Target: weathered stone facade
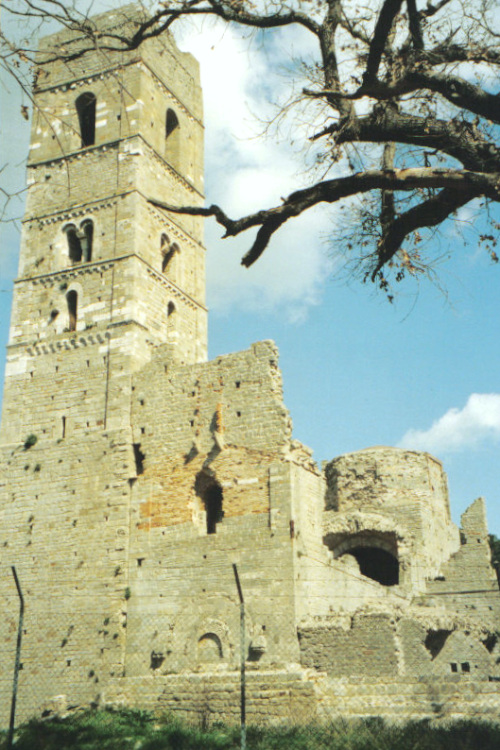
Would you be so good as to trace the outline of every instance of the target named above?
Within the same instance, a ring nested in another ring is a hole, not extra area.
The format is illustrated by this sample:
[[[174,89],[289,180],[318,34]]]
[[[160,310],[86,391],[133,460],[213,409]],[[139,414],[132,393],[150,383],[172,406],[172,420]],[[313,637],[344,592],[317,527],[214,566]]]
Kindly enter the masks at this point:
[[[462,518],[461,531],[450,520],[446,480],[439,462],[427,454],[377,447],[335,459],[319,470],[309,450],[292,438],[291,420],[283,403],[277,349],[269,340],[207,363],[203,243],[200,219],[167,213],[152,203],[202,203],[202,105],[196,62],[165,35],[130,53],[90,52],[65,66],[55,61],[38,77],[28,176],[29,187],[8,349],[0,449],[2,471],[0,480],[1,722],[7,724],[19,605],[9,566],[16,565],[26,601],[18,716],[98,702],[121,702],[157,709],[174,709],[191,718],[206,714],[236,720],[239,714],[240,609],[233,568],[236,563],[245,597],[249,720],[308,720],[340,714],[399,717],[480,715],[498,718],[500,690],[499,590],[490,561],[483,500],[476,500]],[[94,18],[96,24],[133,24],[133,8]],[[55,45],[78,46],[81,41],[62,32],[43,41],[41,56]]]

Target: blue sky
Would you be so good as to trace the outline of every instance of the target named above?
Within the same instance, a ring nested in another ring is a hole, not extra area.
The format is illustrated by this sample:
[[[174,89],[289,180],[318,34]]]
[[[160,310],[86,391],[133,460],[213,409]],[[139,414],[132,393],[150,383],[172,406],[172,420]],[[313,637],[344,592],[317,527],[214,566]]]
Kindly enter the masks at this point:
[[[441,459],[448,474],[453,519],[458,523],[460,514],[480,494],[487,500],[490,530],[500,536],[500,385],[500,323],[498,296],[500,269],[478,245],[483,225],[471,210],[461,214],[463,233],[448,227],[451,252],[437,267],[441,289],[427,279],[402,285],[393,305],[373,288],[345,278],[332,238],[339,215],[337,210],[320,209],[284,228],[255,267],[242,270],[238,261],[251,242],[251,235],[223,242],[215,224],[206,224],[210,356],[246,348],[253,341],[272,338],[280,348],[286,403],[294,421],[294,436],[312,448],[317,462],[372,445],[397,445],[429,451]],[[208,201],[221,203],[233,217],[272,204],[297,187],[307,184],[310,177],[302,172],[304,156],[289,139],[299,142],[308,131],[307,117],[300,108],[263,137],[263,121],[274,115],[273,103],[289,92],[290,51],[312,57],[316,51],[305,33],[274,33],[271,42],[238,34],[210,23],[198,29],[188,26],[180,33],[181,45],[200,58],[205,96],[206,130],[206,190]],[[10,117],[2,117],[1,151],[6,168],[3,184],[22,187],[29,129],[21,116],[19,94],[10,83],[1,96]],[[5,345],[19,236],[14,224],[3,225],[0,260],[0,346]],[[21,203],[10,206],[11,215],[22,215]]]

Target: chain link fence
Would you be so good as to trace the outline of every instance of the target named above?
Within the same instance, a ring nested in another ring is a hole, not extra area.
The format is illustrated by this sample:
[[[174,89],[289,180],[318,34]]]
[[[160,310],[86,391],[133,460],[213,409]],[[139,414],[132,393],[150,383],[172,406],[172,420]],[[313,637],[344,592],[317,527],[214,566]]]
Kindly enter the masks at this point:
[[[8,727],[13,695],[17,696],[16,724],[34,715],[45,717],[66,716],[84,708],[133,707],[179,718],[191,725],[207,729],[220,721],[236,727],[288,727],[298,745],[313,736],[315,748],[327,742],[324,727],[334,732],[373,732],[372,746],[377,748],[379,719],[399,727],[409,721],[429,720],[436,725],[451,720],[500,722],[500,635],[478,623],[473,631],[450,619],[429,625],[429,614],[379,604],[368,607],[351,596],[352,612],[345,612],[332,595],[332,614],[325,616],[300,615],[301,604],[311,603],[311,593],[303,603],[296,591],[292,605],[285,580],[273,598],[258,599],[252,592],[250,573],[238,577],[238,567],[228,565],[227,580],[232,579],[232,595],[219,596],[209,586],[190,595],[169,594],[154,580],[143,579],[142,586],[124,587],[113,603],[87,591],[44,599],[26,594],[24,618],[20,621],[19,596],[4,598],[2,653],[2,727]]]

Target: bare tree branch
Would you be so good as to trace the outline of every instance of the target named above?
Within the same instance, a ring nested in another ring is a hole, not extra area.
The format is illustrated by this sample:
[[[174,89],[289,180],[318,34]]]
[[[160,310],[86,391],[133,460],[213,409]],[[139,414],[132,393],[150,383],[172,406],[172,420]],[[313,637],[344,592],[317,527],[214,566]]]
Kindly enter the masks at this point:
[[[365,71],[363,75],[363,83],[368,84],[376,80],[386,43],[393,24],[396,17],[400,10],[403,0],[384,0],[383,4],[378,17],[371,43]]]
[[[426,8],[420,11],[420,15],[424,18],[428,18],[439,12],[442,8],[449,4],[453,0],[442,0],[434,5],[428,0]]]
[[[481,87],[454,76],[420,71],[412,71],[391,85],[376,81],[368,85],[363,85],[351,94],[342,94],[346,100],[358,100],[364,97],[369,97],[379,100],[393,99],[416,91],[427,90],[440,94],[450,102],[460,108],[466,108],[470,111],[493,122],[500,123],[500,97],[484,91]],[[319,98],[327,98],[336,92],[329,90],[312,91],[304,88],[304,93],[308,96]]]
[[[416,8],[416,0],[407,0],[407,6],[409,18],[409,23],[410,33],[413,45],[416,50],[424,50],[424,43],[421,26],[421,17]]]
[[[496,49],[491,46],[476,45],[461,46],[457,44],[440,44],[431,49],[426,50],[423,54],[422,60],[431,65],[440,65],[450,63],[464,62],[483,63],[494,65],[500,65],[500,50]]]
[[[310,70],[312,83],[303,89],[301,120],[311,111],[310,126],[318,131],[309,140],[326,175],[333,164],[344,171],[341,177],[326,179],[292,193],[279,205],[232,220],[220,207],[171,206],[151,199],[165,211],[214,217],[225,230],[225,236],[235,236],[255,226],[257,235],[242,262],[248,267],[263,253],[272,237],[285,222],[320,203],[331,204],[358,195],[366,228],[372,232],[369,251],[358,250],[359,259],[369,259],[373,279],[389,261],[400,264],[408,237],[422,227],[436,227],[473,198],[481,195],[499,203],[500,149],[497,127],[500,123],[500,96],[494,75],[481,76],[495,71],[500,63],[500,36],[493,27],[490,0],[426,0],[380,0],[375,10],[369,3],[321,0],[310,5],[301,0],[282,5],[273,0],[256,5],[250,0],[172,0],[160,4],[150,17],[136,7],[127,7],[113,28],[103,28],[99,21],[88,17],[63,0],[4,0],[3,11],[41,25],[47,14],[74,33],[68,42],[36,59],[37,70],[56,59],[68,64],[95,49],[105,54],[136,49],[165,34],[183,17],[210,16],[241,27],[268,30],[297,26],[307,29],[317,39],[317,57],[302,68]],[[0,62],[16,78],[19,64],[34,64],[35,56],[29,41],[19,45],[4,38]],[[372,166],[382,157],[382,169],[374,170]]]
[[[472,191],[465,190],[461,192],[444,188],[436,195],[427,200],[420,203],[408,210],[393,221],[384,234],[379,244],[377,254],[378,262],[371,276],[373,281],[384,265],[389,262],[400,249],[405,238],[418,229],[432,227],[442,223],[449,215],[478,196]]]
[[[242,259],[242,264],[247,267],[255,262],[266,248],[272,235],[289,219],[297,216],[313,206],[322,203],[335,203],[343,198],[376,189],[398,191],[409,191],[425,188],[445,188],[466,197],[465,203],[479,195],[485,195],[497,201],[500,197],[500,182],[498,176],[489,174],[445,169],[418,169],[399,170],[371,170],[345,177],[321,182],[309,188],[294,192],[286,198],[280,206],[260,211],[237,220],[230,219],[218,206],[213,205],[208,208],[198,207],[175,206],[150,198],[149,202],[156,206],[173,213],[207,216],[213,216],[226,229],[225,236],[235,236],[254,226],[260,226],[257,236],[251,248]]]
[[[486,139],[474,125],[468,122],[451,120],[447,121],[396,113],[392,108],[384,108],[357,119],[355,123],[336,123],[313,137],[318,137],[330,134],[334,136],[337,144],[356,142],[384,143],[388,141],[393,141],[427,149],[434,149],[446,154],[460,162],[467,169],[478,169],[490,172],[500,171],[500,148]]]

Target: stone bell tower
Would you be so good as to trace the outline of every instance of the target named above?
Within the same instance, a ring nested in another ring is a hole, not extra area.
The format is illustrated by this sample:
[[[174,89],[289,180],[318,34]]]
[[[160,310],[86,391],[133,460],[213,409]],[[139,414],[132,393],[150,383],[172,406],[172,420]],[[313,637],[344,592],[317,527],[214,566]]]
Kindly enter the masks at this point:
[[[149,201],[195,206],[203,201],[203,141],[202,104],[197,62],[189,55],[179,52],[170,38],[163,36],[142,45],[139,51],[91,50],[66,62],[59,60],[40,66],[34,91],[34,113],[28,170],[28,198],[23,227],[19,271],[15,285],[6,374],[1,443],[17,443],[31,433],[58,439],[88,431],[126,427],[130,420],[131,375],[149,359],[153,348],[170,342],[173,359],[189,364],[206,360],[205,271],[201,219],[165,213]],[[89,42],[64,30],[41,41],[40,61],[49,60],[57,49],[64,49],[70,58]],[[126,26],[132,34],[137,7],[129,6],[91,19],[96,28]]]
[[[27,603],[17,715],[23,718],[44,710],[44,703],[55,691],[73,701],[91,701],[110,679],[123,675],[126,644],[129,530],[133,483],[140,469],[140,446],[134,444],[131,410],[135,374],[161,349],[167,368],[206,361],[205,257],[200,219],[169,214],[153,205],[153,201],[181,205],[202,203],[203,134],[201,93],[196,60],[178,50],[167,33],[127,52],[98,49],[79,54],[89,42],[66,30],[42,40],[34,96],[35,102],[28,169],[28,191],[8,348],[0,442],[0,597],[3,616],[0,625],[0,693],[7,696],[11,682],[18,606],[9,566],[15,565]],[[129,6],[88,20],[98,31],[104,27],[132,36],[137,27],[138,6]],[[0,725],[7,725],[8,701],[0,702]],[[60,49],[68,56],[66,62],[56,57]]]

